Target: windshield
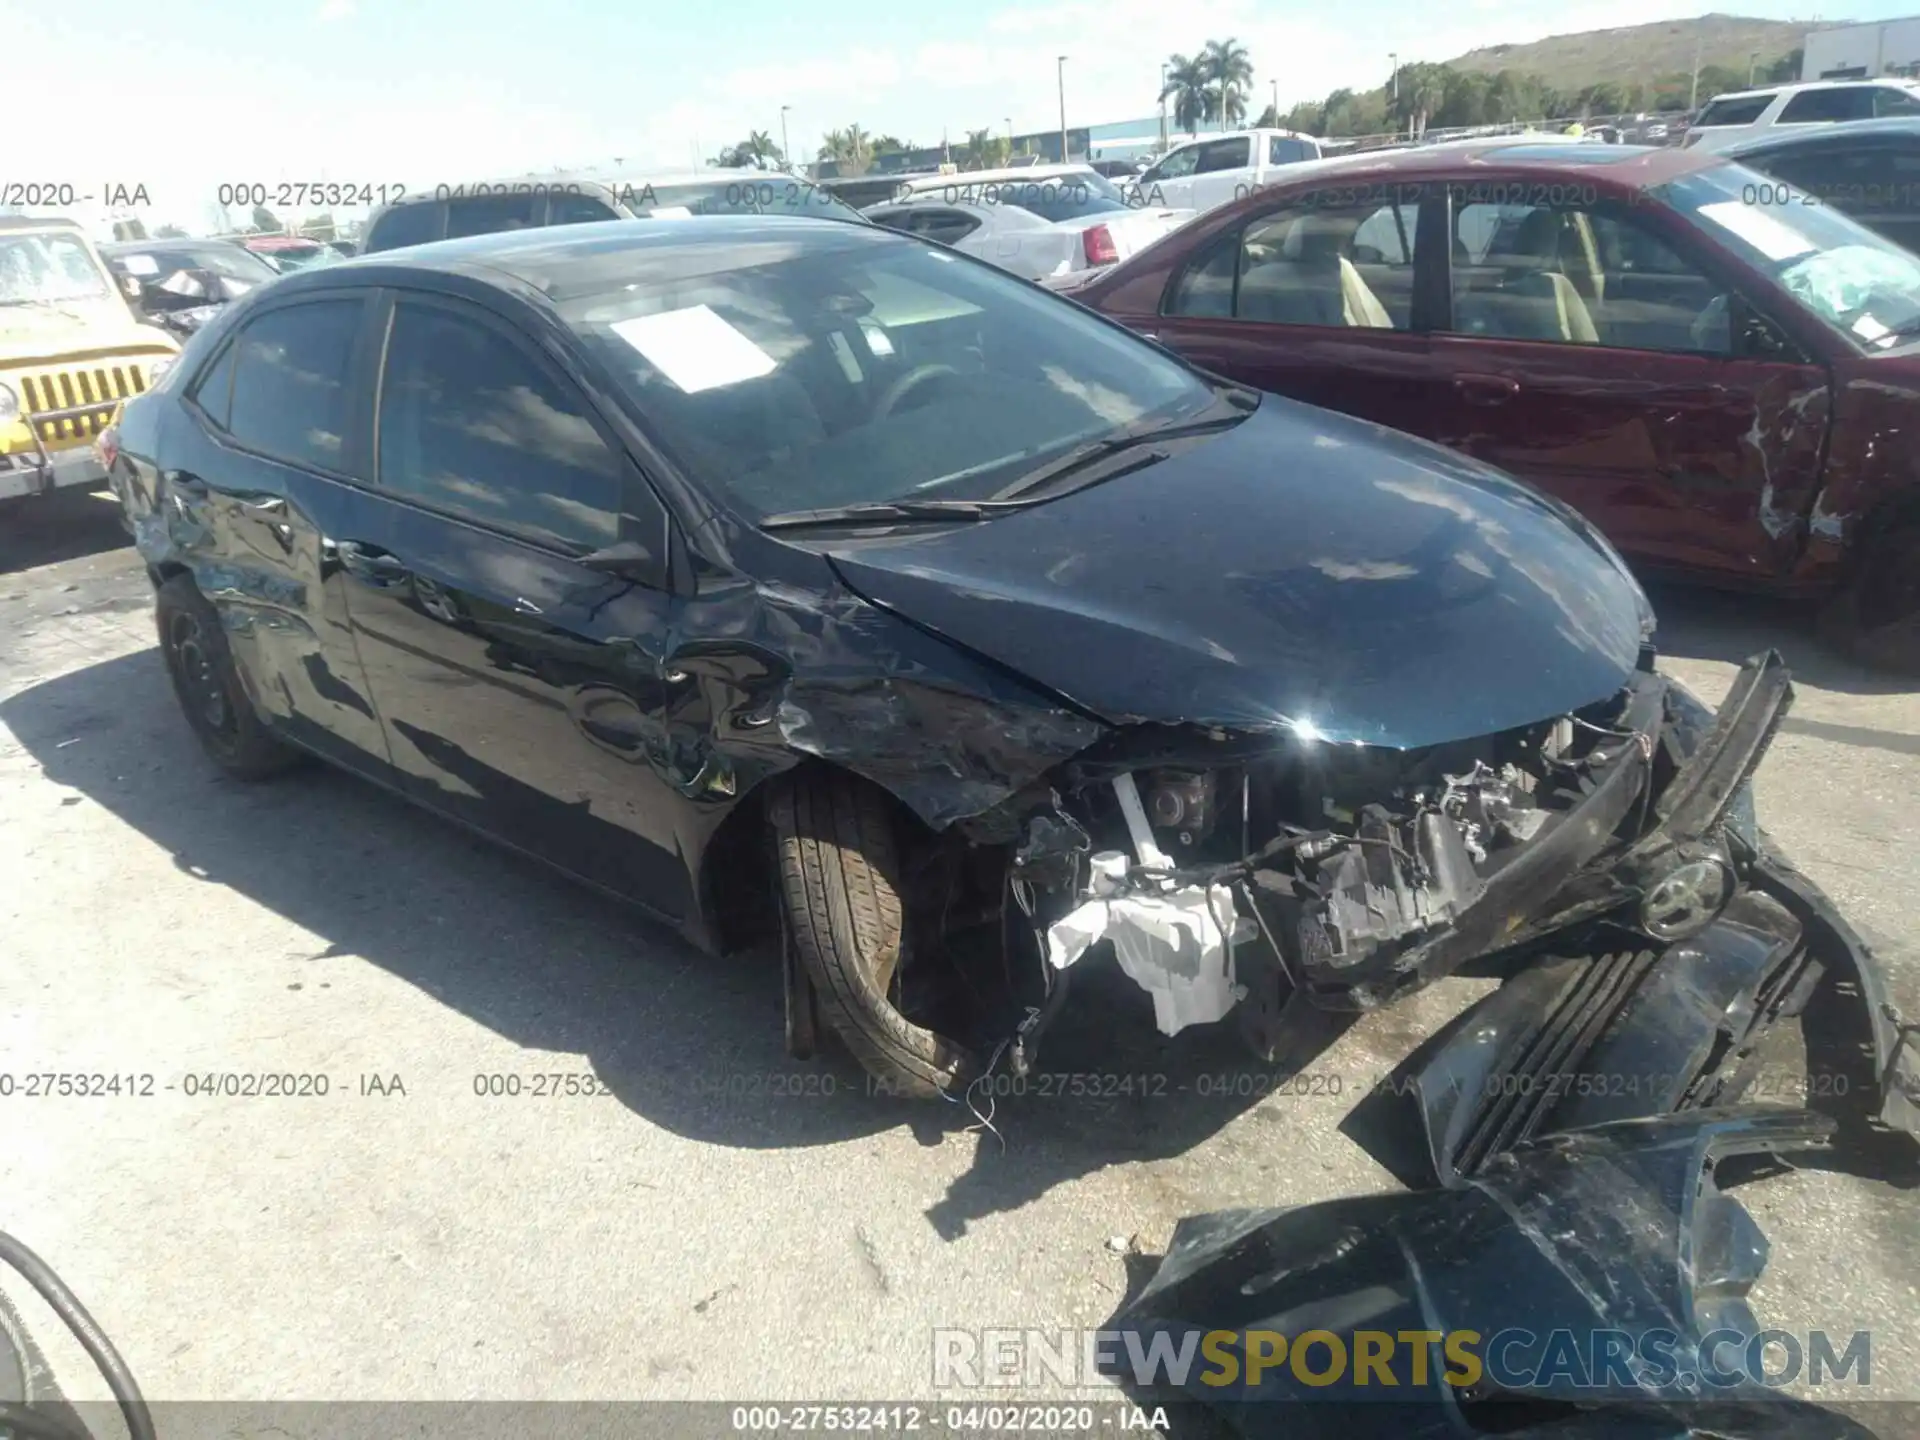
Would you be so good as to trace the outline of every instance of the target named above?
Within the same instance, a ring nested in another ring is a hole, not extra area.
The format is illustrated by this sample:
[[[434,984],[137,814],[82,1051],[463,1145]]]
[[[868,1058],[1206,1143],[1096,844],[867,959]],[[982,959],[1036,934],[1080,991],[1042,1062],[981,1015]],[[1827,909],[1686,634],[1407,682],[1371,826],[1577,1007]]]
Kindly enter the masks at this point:
[[[1920,330],[1920,260],[1807,193],[1732,163],[1688,175],[1658,188],[1654,194],[1687,215],[1715,239],[1770,276],[1799,305],[1867,349],[1879,349],[1913,339]]]
[[[80,237],[55,231],[0,236],[0,304],[17,305],[99,299],[114,292]]]
[[[769,174],[763,178],[748,177],[675,185],[612,185],[613,194],[635,215],[644,216],[660,212],[684,211],[691,214],[779,214],[867,222],[858,212],[816,184],[790,176]]]
[[[1213,390],[1158,350],[1022,280],[944,251],[866,226],[836,244],[718,240],[608,255],[606,277],[559,303],[560,314],[609,364],[658,439],[689,472],[757,518],[780,512],[921,498],[981,500],[1040,463],[1131,426],[1181,420],[1217,404]]]

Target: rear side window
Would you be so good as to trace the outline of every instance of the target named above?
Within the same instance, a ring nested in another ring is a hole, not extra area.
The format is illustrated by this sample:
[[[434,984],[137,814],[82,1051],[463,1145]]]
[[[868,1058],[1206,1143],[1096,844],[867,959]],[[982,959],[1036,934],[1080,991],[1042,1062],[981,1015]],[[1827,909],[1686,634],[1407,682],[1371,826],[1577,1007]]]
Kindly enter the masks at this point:
[[[1282,165],[1315,158],[1314,147],[1308,142],[1293,138],[1275,136],[1268,139],[1268,163],[1272,165]]]
[[[435,201],[400,205],[390,208],[376,220],[363,248],[368,252],[386,250],[434,241],[442,238],[444,207]]]
[[[534,227],[538,223],[537,208],[543,198],[530,193],[459,198],[448,201],[447,239]]]
[[[1756,122],[1776,97],[1772,93],[1756,96],[1713,100],[1701,111],[1692,128],[1696,129],[1712,127],[1748,125]]]
[[[233,347],[234,378],[227,428],[235,439],[255,450],[297,464],[335,471],[344,469],[349,366],[364,307],[360,299],[318,301],[275,309],[246,324]]]
[[[1854,86],[1806,91],[1794,96],[1784,108],[1778,122],[1782,124],[1847,121],[1870,118],[1873,112],[1873,98],[1876,87]]]
[[[1920,96],[1909,91],[1885,87],[1875,89],[1873,112],[1876,117],[1905,116],[1920,114]]]
[[[565,551],[582,552],[604,547],[616,540],[625,468],[588,418],[585,405],[506,336],[485,323],[435,307],[402,302],[394,309],[378,415],[379,485],[434,508]]]

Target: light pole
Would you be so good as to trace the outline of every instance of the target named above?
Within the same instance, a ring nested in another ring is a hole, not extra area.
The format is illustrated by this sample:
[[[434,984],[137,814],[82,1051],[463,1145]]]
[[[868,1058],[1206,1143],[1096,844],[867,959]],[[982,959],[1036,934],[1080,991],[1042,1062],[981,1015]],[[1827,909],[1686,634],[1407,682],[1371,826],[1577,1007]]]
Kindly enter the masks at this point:
[[[1750,53],[1749,71],[1747,83],[1750,89],[1754,84],[1758,57],[1758,52]]]
[[[780,107],[780,119],[782,134],[782,152],[783,162],[791,173],[793,164],[789,146],[787,116],[792,106],[783,103]]]
[[[1160,66],[1160,84],[1159,149],[1163,154],[1166,150],[1168,143],[1166,98],[1167,86],[1168,64],[1163,61]]]
[[[1012,161],[1014,146],[1014,131],[1011,117],[1002,117],[1007,127],[1009,144],[1008,161]]]
[[[1271,82],[1272,90],[1272,104],[1273,124],[1278,127],[1280,120],[1280,113],[1278,107],[1278,91],[1277,78]]]
[[[1067,163],[1069,159],[1066,117],[1064,94],[1064,64],[1068,56],[1060,55],[1057,60],[1057,72],[1060,122],[1061,163]]]

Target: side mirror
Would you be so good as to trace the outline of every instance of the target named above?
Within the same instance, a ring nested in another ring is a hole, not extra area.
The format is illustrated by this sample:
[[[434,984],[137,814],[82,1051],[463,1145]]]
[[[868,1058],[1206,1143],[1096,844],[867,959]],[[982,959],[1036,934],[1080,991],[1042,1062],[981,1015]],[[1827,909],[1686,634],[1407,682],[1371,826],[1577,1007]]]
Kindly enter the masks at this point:
[[[668,589],[665,561],[638,541],[627,539],[580,557],[577,563],[587,569],[659,590]]]

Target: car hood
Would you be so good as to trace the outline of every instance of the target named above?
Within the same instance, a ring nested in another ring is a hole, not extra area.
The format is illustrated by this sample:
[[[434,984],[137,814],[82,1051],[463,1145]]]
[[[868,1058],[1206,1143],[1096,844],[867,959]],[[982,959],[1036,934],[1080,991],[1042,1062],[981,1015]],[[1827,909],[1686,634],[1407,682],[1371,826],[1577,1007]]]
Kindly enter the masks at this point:
[[[1368,423],[1272,397],[1226,434],[1181,444],[1162,462],[999,518],[955,528],[820,543],[846,582],[870,601],[1008,667],[1108,722],[1190,723],[1237,728],[1289,727],[1302,736],[1410,748],[1513,728],[1583,707],[1618,692],[1636,663],[1653,622],[1643,594],[1616,554],[1583,520],[1520,482],[1438,447]]]
[[[0,365],[126,351],[170,352],[177,348],[170,339],[137,322],[124,303],[112,297],[103,300],[0,306]]]

